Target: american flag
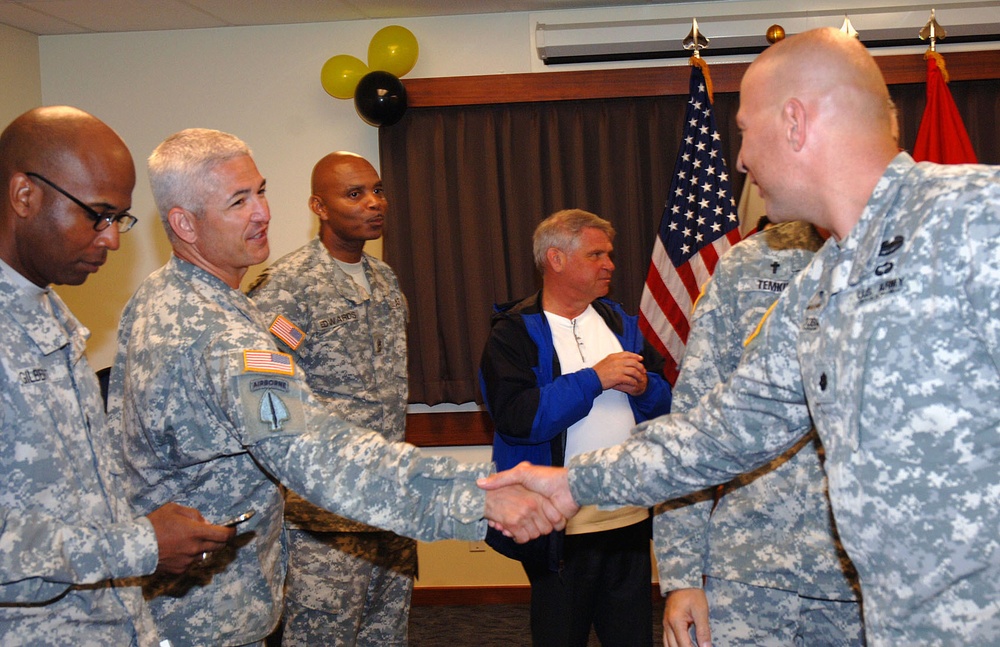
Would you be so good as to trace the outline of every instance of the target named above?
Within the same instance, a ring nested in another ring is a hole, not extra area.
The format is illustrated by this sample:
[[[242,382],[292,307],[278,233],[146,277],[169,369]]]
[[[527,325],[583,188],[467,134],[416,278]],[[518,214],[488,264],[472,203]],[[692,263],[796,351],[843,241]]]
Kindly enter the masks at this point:
[[[664,375],[671,384],[675,383],[689,331],[689,315],[702,286],[711,275],[720,256],[740,239],[736,202],[733,196],[716,126],[701,59],[693,60],[683,141],[675,164],[675,172],[662,216],[640,304],[640,328],[650,344],[662,354],[665,360]]]
[[[305,336],[304,332],[296,326],[287,318],[283,315],[278,315],[268,329],[272,334],[283,342],[293,351],[299,347],[303,341]]]
[[[244,372],[266,372],[293,375],[294,371],[292,357],[285,353],[263,350],[244,350]]]

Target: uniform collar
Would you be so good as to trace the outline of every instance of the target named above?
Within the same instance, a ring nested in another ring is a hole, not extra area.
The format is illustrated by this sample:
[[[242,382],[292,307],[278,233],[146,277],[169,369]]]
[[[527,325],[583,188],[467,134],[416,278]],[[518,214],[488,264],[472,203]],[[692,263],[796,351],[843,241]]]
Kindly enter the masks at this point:
[[[90,332],[69,311],[58,296],[49,288],[41,288],[27,280],[4,262],[0,260],[0,307],[10,315],[24,330],[43,354],[47,355],[71,343],[73,350],[74,360],[83,354]]]
[[[874,270],[879,258],[878,254],[886,237],[887,228],[891,225],[889,215],[903,184],[902,179],[912,171],[916,164],[909,154],[901,152],[890,163],[877,183],[859,220],[844,239],[832,247],[838,249],[841,258],[847,257],[852,259],[851,263],[838,264],[839,271],[835,270],[831,287],[834,293],[858,284],[864,277],[870,275]]]
[[[334,286],[343,298],[355,304],[361,304],[369,299],[364,298],[361,288],[354,281],[339,265],[322,243],[317,239],[318,246],[323,258],[323,262],[335,278]],[[362,253],[360,261],[371,288],[369,298],[373,298],[377,295],[385,292],[385,287],[379,273],[371,271],[372,267],[371,258],[367,253]]]

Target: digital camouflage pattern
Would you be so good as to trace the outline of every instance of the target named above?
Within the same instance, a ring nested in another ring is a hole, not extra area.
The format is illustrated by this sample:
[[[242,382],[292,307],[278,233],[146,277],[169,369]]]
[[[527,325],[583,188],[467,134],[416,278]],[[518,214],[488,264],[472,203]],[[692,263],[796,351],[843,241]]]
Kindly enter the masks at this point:
[[[843,647],[847,645],[865,645],[862,625],[859,621],[859,605],[854,601],[814,598],[775,588],[754,586],[740,582],[708,577],[704,588],[710,601],[710,616],[713,646],[734,645],[760,647]],[[775,622],[776,618],[794,618],[794,622]]]
[[[843,544],[858,570],[864,598],[866,637],[870,646],[991,644],[1000,633],[1000,475],[996,468],[1000,453],[1000,171],[997,167],[918,165],[903,152],[890,163],[854,229],[841,241],[829,241],[788,287],[728,383],[715,389],[689,413],[663,417],[639,426],[631,440],[619,446],[576,458],[569,472],[571,490],[579,503],[651,504],[721,482],[759,466],[789,447],[810,430],[810,411],[825,449],[831,501]]]
[[[365,253],[361,261],[371,288],[369,293],[342,270],[318,238],[276,262],[260,276],[249,294],[274,329],[277,317],[285,317],[303,334],[275,334],[279,348],[295,356],[317,400],[346,421],[376,431],[391,441],[404,441],[408,390],[406,328],[408,318],[405,300],[390,266]],[[288,569],[283,645],[356,644],[405,645],[407,641],[408,612],[416,566],[416,543],[327,512],[290,491],[286,493],[285,523],[291,534]]]
[[[349,423],[379,432],[390,441],[403,441],[405,436],[407,393],[406,304],[394,274],[388,265],[365,253],[362,259],[372,290],[369,296],[340,268],[318,238],[280,260],[263,272],[248,293],[262,312],[269,327],[277,316],[284,316],[305,334],[295,350],[278,337],[274,337],[279,349],[294,356],[316,398]],[[377,529],[330,513],[289,492],[286,508],[286,524],[291,528],[302,528],[314,531],[373,531]]]
[[[137,586],[112,586],[108,580],[152,573],[158,562],[158,549],[152,525],[144,518],[134,519],[121,492],[121,458],[107,425],[97,379],[83,352],[90,333],[73,315],[54,292],[40,290],[4,266],[0,268],[0,362],[0,434],[0,471],[3,475],[0,497],[0,639],[2,646],[61,646],[157,645],[157,639]]]
[[[485,535],[484,494],[474,481],[491,470],[488,464],[459,464],[450,458],[426,456],[413,446],[388,444],[378,433],[359,430],[331,414],[314,397],[291,357],[277,351],[262,314],[245,295],[202,269],[175,257],[146,280],[125,308],[119,333],[119,348],[111,378],[111,420],[121,419],[128,470],[128,493],[135,508],[149,511],[170,500],[197,508],[208,520],[217,522],[253,508],[258,514],[242,525],[232,546],[181,577],[156,578],[144,588],[161,634],[181,645],[240,645],[264,639],[278,622],[286,560],[282,538],[282,499],[276,479],[320,505],[365,522],[425,540],[449,538],[478,539]]]
[[[287,579],[282,647],[313,647],[317,645],[403,647],[408,644],[408,619],[416,559],[416,542],[391,533],[323,533],[321,542],[305,530],[289,530],[289,566]]]
[[[727,641],[716,629],[716,619],[726,615],[729,627],[744,622],[773,630],[772,641],[778,641],[778,627],[795,628],[800,623],[798,596],[836,600],[857,600],[853,570],[835,536],[816,434],[812,432],[790,449],[764,466],[725,485],[717,500],[714,489],[697,496],[668,503],[666,511],[654,517],[654,544],[662,593],[678,589],[702,587],[702,575],[754,585],[737,591],[757,591],[757,586],[781,590],[771,597],[790,596],[793,600],[759,606],[749,615],[733,613],[751,603],[743,599],[739,605],[708,597],[715,644],[758,644],[746,637],[740,642]],[[737,244],[721,258],[693,313],[692,325],[674,394],[674,411],[686,412],[735,370],[743,353],[743,344],[794,276],[804,269],[824,241],[808,223],[791,222],[773,226]],[[844,631],[830,626],[825,644],[856,644],[861,630],[860,607],[856,604],[833,605],[845,616],[853,611],[853,622],[843,619]],[[771,644],[794,644],[791,640]]]

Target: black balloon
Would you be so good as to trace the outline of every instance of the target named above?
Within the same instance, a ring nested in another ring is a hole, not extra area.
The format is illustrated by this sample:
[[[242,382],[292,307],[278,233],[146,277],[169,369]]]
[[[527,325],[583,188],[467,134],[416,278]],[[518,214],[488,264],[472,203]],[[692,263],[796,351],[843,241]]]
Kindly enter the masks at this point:
[[[354,97],[356,109],[358,113],[364,121],[373,126],[388,126],[397,123],[405,113],[407,105],[405,88],[400,80],[391,73],[383,71],[372,71],[361,78],[356,88]]]

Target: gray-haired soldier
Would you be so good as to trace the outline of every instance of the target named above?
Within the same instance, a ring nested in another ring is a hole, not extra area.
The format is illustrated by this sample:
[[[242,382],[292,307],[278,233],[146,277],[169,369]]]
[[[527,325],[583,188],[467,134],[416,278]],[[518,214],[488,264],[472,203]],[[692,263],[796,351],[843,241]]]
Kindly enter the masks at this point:
[[[490,483],[523,482],[582,503],[649,504],[723,481],[766,462],[810,431],[810,412],[825,449],[831,503],[844,547],[857,568],[863,594],[866,640],[871,647],[995,644],[1000,629],[1000,254],[1000,168],[917,164],[896,146],[888,91],[877,65],[861,43],[831,28],[795,35],[771,46],[752,63],[742,81],[738,122],[743,135],[739,166],[759,185],[770,218],[776,222],[802,217],[833,234],[811,263],[786,289],[728,383],[715,389],[688,413],[662,417],[643,426],[624,445],[580,457],[566,470],[520,469]]]
[[[490,472],[489,464],[459,464],[450,458],[428,456],[408,444],[387,442],[376,432],[362,430],[337,418],[315,399],[293,357],[277,350],[264,316],[238,288],[247,267],[265,260],[269,250],[267,233],[270,217],[263,180],[245,144],[230,134],[194,128],[168,137],[149,157],[152,191],[174,251],[174,258],[144,281],[125,309],[119,332],[119,348],[111,378],[111,417],[121,421],[125,437],[128,493],[134,506],[145,511],[171,499],[197,504],[208,518],[220,521],[253,509],[257,514],[242,524],[230,550],[213,556],[183,578],[156,578],[144,588],[159,631],[177,647],[189,645],[243,645],[263,642],[280,616],[286,553],[282,535],[282,500],[278,480],[317,505],[364,522],[426,540],[445,538],[479,539],[485,535],[486,519],[500,523],[522,541],[564,525],[563,514],[543,498],[521,489],[494,496],[477,488],[476,478]]]
[[[789,450],[764,466],[725,485],[721,493],[707,492],[685,506],[672,501],[654,520],[654,542],[661,590],[666,596],[663,622],[666,645],[690,646],[689,627],[694,624],[698,645],[709,641],[717,647],[744,645],[847,647],[864,644],[855,573],[834,531],[817,435],[813,431]],[[696,306],[674,394],[674,411],[686,412],[738,367],[744,344],[793,277],[805,268],[824,240],[811,224],[800,222],[776,224],[734,246],[719,261]]]
[[[146,510],[149,516],[134,518],[118,482],[122,468],[118,441],[107,425],[98,382],[83,353],[89,332],[50,288],[50,284],[80,285],[101,267],[135,220],[128,212],[135,178],[132,156],[115,131],[93,116],[69,106],[37,108],[18,117],[0,135],[0,180],[5,190],[0,210],[0,436],[0,643],[6,647],[153,645],[159,643],[137,587],[111,581],[161,571],[179,573],[204,552],[218,549],[234,531],[206,524],[197,511],[171,503]]]

